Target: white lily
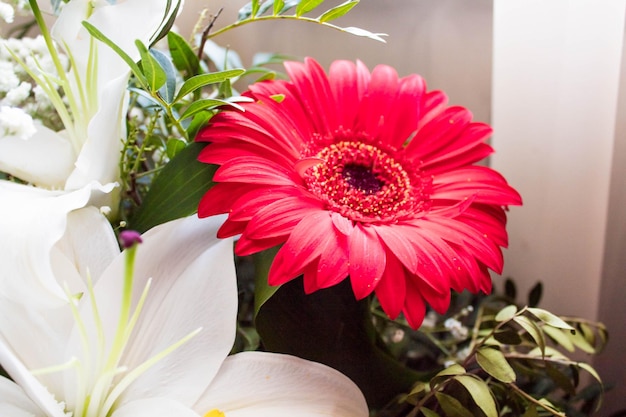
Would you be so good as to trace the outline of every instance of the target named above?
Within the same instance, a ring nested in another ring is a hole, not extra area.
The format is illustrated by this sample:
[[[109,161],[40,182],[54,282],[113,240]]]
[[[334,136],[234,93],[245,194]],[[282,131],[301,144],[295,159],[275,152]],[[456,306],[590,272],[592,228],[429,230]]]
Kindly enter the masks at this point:
[[[0,299],[0,362],[16,383],[0,377],[0,414],[4,417],[172,417],[257,417],[261,415],[312,417],[324,416],[365,417],[369,414],[362,394],[350,380],[331,368],[289,356],[256,352],[242,353],[227,357],[235,337],[237,293],[231,240],[219,240],[214,236],[224,218],[200,219],[190,217],[165,224],[146,233],[136,252],[133,273],[128,267],[133,249],[116,258],[95,283],[86,285],[86,292],[67,305],[46,309],[6,298]]]
[[[29,68],[30,74],[46,92],[62,119],[65,131],[53,132],[41,125],[37,126],[37,132],[26,140],[13,136],[0,137],[0,169],[36,186],[56,189],[75,190],[96,182],[105,184],[117,181],[119,160],[122,140],[126,138],[125,118],[128,101],[127,85],[130,73],[128,65],[109,47],[92,38],[81,23],[86,20],[97,28],[136,61],[140,55],[134,43],[137,39],[147,45],[154,41],[164,25],[177,10],[181,0],[131,0],[119,1],[114,4],[104,0],[73,0],[64,6],[52,30],[51,36],[47,31],[35,0],[30,1],[56,67],[56,74],[47,73],[43,68]],[[53,38],[69,57],[72,68],[67,74],[60,61]],[[64,98],[57,92],[58,84],[62,87]]]

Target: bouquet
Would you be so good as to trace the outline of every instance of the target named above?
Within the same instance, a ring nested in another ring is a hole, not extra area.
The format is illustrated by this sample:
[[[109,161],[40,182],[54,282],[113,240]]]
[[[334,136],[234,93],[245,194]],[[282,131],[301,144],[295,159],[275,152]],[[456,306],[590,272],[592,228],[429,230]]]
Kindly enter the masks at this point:
[[[6,416],[245,416],[249,415],[350,416],[489,416],[588,415],[598,408],[603,388],[599,374],[586,362],[568,357],[570,352],[597,353],[608,338],[604,325],[583,319],[560,317],[538,306],[542,286],[538,284],[524,301],[518,301],[514,282],[508,279],[503,294],[492,292],[491,272],[502,273],[508,207],[522,205],[521,195],[496,171],[478,163],[494,151],[487,142],[492,128],[474,120],[468,108],[450,105],[444,92],[429,89],[419,74],[401,77],[387,64],[368,69],[361,61],[336,61],[326,70],[312,57],[259,54],[246,69],[235,52],[218,44],[222,33],[264,20],[293,20],[337,31],[337,36],[363,36],[382,43],[385,35],[336,24],[360,2],[352,0],[326,8],[321,0],[251,1],[235,17],[205,10],[189,40],[178,33],[174,21],[185,5],[179,0],[0,2],[0,16],[10,22],[16,12],[30,17],[0,48],[0,209],[1,217],[0,328],[0,408]],[[25,36],[32,26],[39,31],[34,39]],[[55,14],[53,26],[43,17]]]

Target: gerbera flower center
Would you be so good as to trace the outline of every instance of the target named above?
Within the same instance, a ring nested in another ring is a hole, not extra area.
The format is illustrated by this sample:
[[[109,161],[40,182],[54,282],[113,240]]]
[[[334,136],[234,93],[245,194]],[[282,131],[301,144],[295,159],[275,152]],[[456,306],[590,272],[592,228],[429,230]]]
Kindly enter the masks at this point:
[[[424,211],[428,204],[430,181],[424,179],[419,170],[408,169],[388,152],[376,146],[355,140],[346,140],[330,144],[318,151],[315,157],[321,161],[306,171],[304,178],[309,189],[328,204],[329,208],[352,220],[361,222],[396,221],[408,215],[414,215],[416,211]]]

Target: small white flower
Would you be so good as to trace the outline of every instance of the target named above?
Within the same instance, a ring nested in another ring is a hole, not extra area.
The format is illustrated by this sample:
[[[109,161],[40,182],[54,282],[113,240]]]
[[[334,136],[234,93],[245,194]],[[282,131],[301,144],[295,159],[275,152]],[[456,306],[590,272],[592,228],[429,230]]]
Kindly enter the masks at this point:
[[[467,337],[468,333],[467,327],[463,326],[461,322],[453,318],[448,318],[444,323],[444,327],[449,330],[455,340],[463,340]]]
[[[5,3],[0,1],[0,18],[4,20],[7,23],[12,23],[14,19],[15,15],[15,11],[11,5]]]
[[[32,136],[36,131],[32,117],[19,108],[6,106],[0,106],[0,138],[8,136],[13,136],[23,140],[25,140]]]
[[[3,101],[5,105],[6,104],[10,106],[18,106],[29,97],[32,89],[32,85],[27,82],[21,82],[18,87],[8,91]]]

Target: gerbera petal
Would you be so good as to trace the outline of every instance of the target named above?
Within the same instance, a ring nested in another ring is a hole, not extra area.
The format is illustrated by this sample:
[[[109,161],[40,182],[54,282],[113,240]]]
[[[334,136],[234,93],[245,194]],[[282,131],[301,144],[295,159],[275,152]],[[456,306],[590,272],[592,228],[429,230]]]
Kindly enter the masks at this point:
[[[330,83],[334,98],[336,103],[342,103],[336,107],[338,113],[337,117],[339,126],[347,129],[352,127],[358,111],[360,96],[357,84],[357,72],[355,63],[350,61],[341,60],[332,62],[329,71],[329,75]]]
[[[313,122],[313,126],[319,134],[324,135],[335,131],[337,126],[335,111],[335,103],[332,99],[331,88],[326,75],[322,67],[314,60],[307,58],[304,63],[290,62],[285,62],[285,68],[290,78],[297,93],[298,100]]]
[[[384,65],[377,65],[372,72],[370,80],[365,93],[361,100],[359,109],[355,123],[355,130],[366,132],[371,137],[376,138],[380,136],[385,126],[392,118],[391,114],[396,111],[394,101],[398,88],[398,75],[394,68]]]
[[[302,273],[305,267],[320,256],[322,248],[325,247],[327,239],[332,239],[332,236],[325,232],[330,225],[331,221],[330,216],[327,212],[318,210],[304,217],[293,229],[288,239],[276,255],[270,269],[268,279],[270,285],[277,285],[282,284]],[[323,230],[324,232],[318,234],[315,230]]]
[[[214,175],[214,181],[238,182],[271,185],[294,185],[295,175],[294,171],[289,171],[276,163],[260,157],[247,156],[234,158],[229,161],[220,167]]]
[[[380,238],[395,257],[412,273],[416,272],[418,262],[414,247],[411,243],[408,236],[402,233],[402,227],[397,227],[393,225],[386,225],[382,226],[372,226]]]
[[[240,183],[236,184],[228,183],[216,183],[208,192],[204,194],[199,203],[198,210],[198,216],[202,218],[214,215],[228,213],[235,202],[240,198],[241,194],[245,193],[248,190],[256,188],[248,184]]]
[[[438,174],[433,181],[433,188],[432,199],[441,199],[462,200],[466,198],[473,197],[476,203],[492,204],[505,206],[508,205],[517,205],[521,204],[521,198],[518,192],[507,184],[504,178],[497,172],[487,167],[479,166],[471,166]]]
[[[316,283],[319,288],[327,288],[336,285],[347,277],[349,273],[349,265],[348,261],[349,257],[348,244],[347,236],[331,227],[329,234],[334,235],[334,239],[328,239],[325,246],[321,252],[320,258],[317,265],[316,276]]]
[[[406,272],[403,268],[402,263],[391,253],[387,251],[386,262],[386,269],[380,281],[377,285],[375,291],[382,308],[391,319],[396,319],[404,307],[407,293],[406,290]]]
[[[311,199],[306,199],[295,196],[290,196],[271,203],[264,206],[258,206],[258,211],[249,222],[244,233],[247,238],[255,239],[260,238],[270,238],[287,234],[291,230],[302,220],[312,213],[317,213],[322,210],[322,206],[319,201]],[[324,212],[326,217],[329,217],[328,213]]]
[[[462,107],[449,107],[435,117],[421,128],[405,148],[405,152],[408,158],[417,161],[428,161],[434,154],[450,147],[454,146],[454,142],[459,135],[471,121],[472,115],[468,110]]]
[[[371,293],[382,276],[386,266],[386,258],[385,251],[374,229],[369,227],[357,224],[349,237],[349,270],[353,291],[357,299],[362,299]]]
[[[264,416],[287,417],[320,417],[325,416],[364,417],[368,416],[368,409],[362,394],[353,382],[337,371],[329,367],[292,356],[261,352],[244,352],[228,357],[225,361],[219,373],[194,408],[201,415],[211,410],[220,410],[228,417],[253,417]]]
[[[386,132],[386,136],[382,140],[397,149],[401,148],[404,144],[418,128],[418,123],[422,115],[421,100],[426,88],[423,78],[415,74],[400,79],[398,93],[393,106],[394,111],[389,114],[389,120],[386,122],[389,127]]]
[[[422,295],[415,285],[407,280],[406,291],[406,299],[404,307],[402,311],[410,327],[416,329],[420,327],[424,319],[426,312],[426,305]]]

